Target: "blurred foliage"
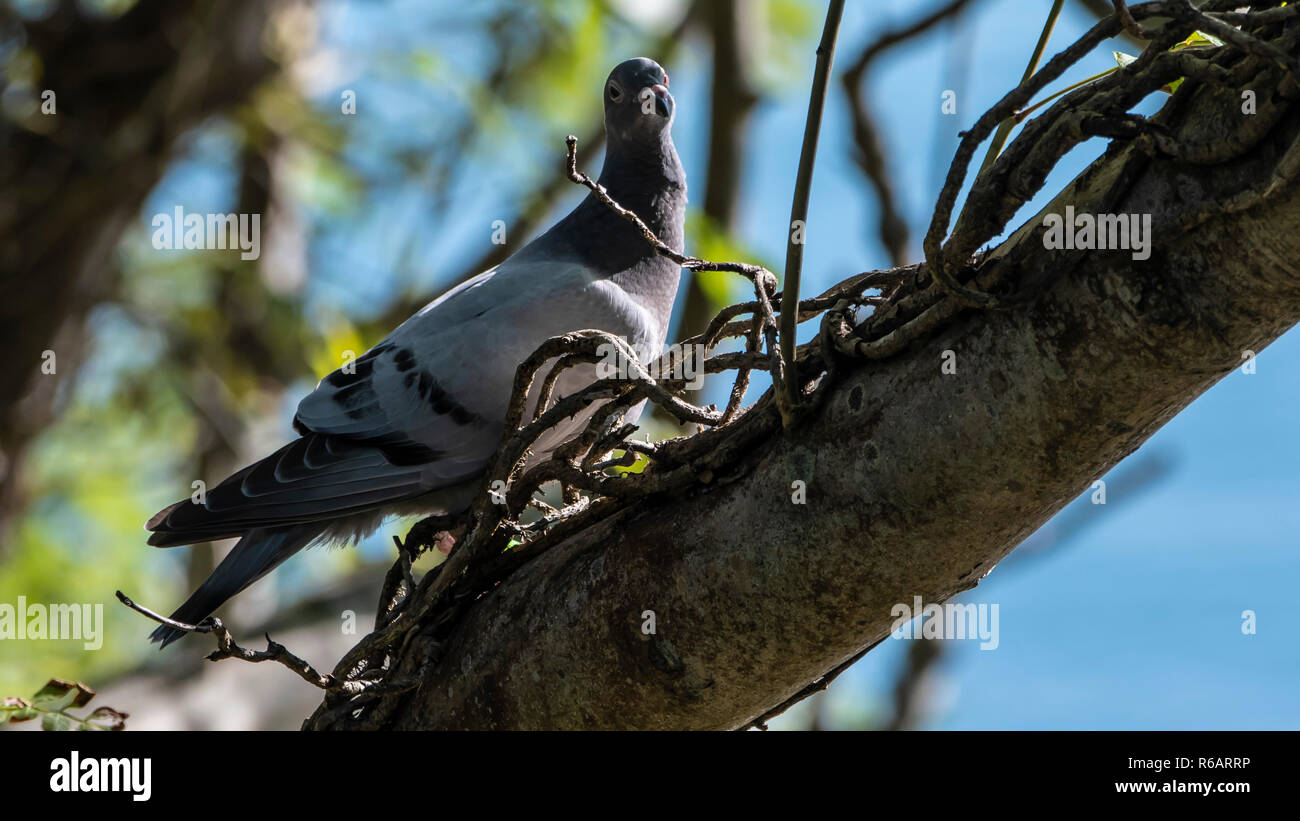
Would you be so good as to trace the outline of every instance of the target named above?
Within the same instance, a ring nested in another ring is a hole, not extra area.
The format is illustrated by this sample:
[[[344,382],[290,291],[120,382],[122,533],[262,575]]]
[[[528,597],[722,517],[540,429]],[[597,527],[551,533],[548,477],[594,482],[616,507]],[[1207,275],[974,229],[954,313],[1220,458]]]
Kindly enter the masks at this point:
[[[601,121],[600,81],[614,62],[645,51],[684,21],[691,3],[666,1],[655,8],[629,0],[559,0],[443,4],[325,1],[280,5],[263,40],[283,68],[243,104],[189,134],[135,221],[104,265],[119,276],[116,291],[90,315],[81,366],[60,364],[55,419],[31,445],[21,478],[30,504],[15,520],[8,543],[0,546],[0,602],[103,604],[103,646],[92,652],[79,640],[0,641],[0,693],[31,692],[51,675],[99,682],[138,667],[149,655],[149,624],[114,600],[115,589],[165,611],[190,591],[185,564],[202,560],[200,549],[158,550],[146,546],[142,523],[160,507],[188,495],[197,478],[210,484],[289,439],[294,405],[321,377],[392,331],[391,315],[410,311],[470,273],[466,268],[490,249],[492,221],[512,222],[525,201],[559,177],[565,133],[590,133]],[[241,260],[238,251],[154,251],[149,219],[180,206],[190,213],[250,212],[263,214],[261,259]],[[820,13],[810,0],[754,0],[761,54],[756,82],[768,94],[799,77]],[[282,606],[323,579],[361,566],[362,551],[346,549],[291,563],[236,601],[234,613],[269,598]],[[0,51],[7,108],[32,99],[42,72],[29,50]],[[702,256],[762,261],[693,210],[687,246]],[[738,296],[737,283],[721,275],[706,283],[717,308]],[[129,0],[101,0],[81,6],[109,18],[131,8]],[[581,196],[575,187],[559,184],[551,201],[557,216]],[[48,15],[54,4],[30,1],[10,4],[27,20]],[[391,526],[370,543],[372,558],[391,555]],[[643,428],[657,439],[677,430],[651,419]],[[357,116],[341,110],[347,92],[355,93]],[[688,28],[683,37],[695,43],[709,34]]]
[[[706,214],[697,209],[689,209],[687,217],[686,230],[690,241],[690,252],[696,257],[709,260],[742,261],[760,265],[776,271],[780,266],[745,245],[724,230]],[[719,308],[724,307],[742,299],[753,297],[752,288],[742,280],[733,275],[723,272],[704,271],[693,274],[712,304]]]

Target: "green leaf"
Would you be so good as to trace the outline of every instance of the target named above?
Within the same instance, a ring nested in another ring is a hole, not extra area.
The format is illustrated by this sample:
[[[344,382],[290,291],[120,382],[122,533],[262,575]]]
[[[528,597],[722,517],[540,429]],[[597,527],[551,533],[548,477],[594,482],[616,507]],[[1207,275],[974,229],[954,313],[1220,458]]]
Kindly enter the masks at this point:
[[[72,721],[69,717],[61,713],[55,712],[49,712],[42,715],[42,730],[47,731],[67,731],[71,729]]]
[[[50,693],[43,690],[34,697],[33,704],[38,710],[49,712],[59,712],[71,706],[76,698],[76,691],[69,691],[58,693]]]
[[[32,702],[37,709],[58,712],[70,707],[83,707],[95,696],[95,691],[81,683],[52,678],[33,696]]]
[[[25,699],[14,697],[6,697],[0,704],[0,723],[8,722],[13,723],[31,720],[38,716],[39,712],[30,705]]]
[[[97,729],[111,731],[119,731],[125,729],[125,721],[130,714],[120,712],[109,707],[99,707],[83,720],[87,727]]]
[[[1220,47],[1226,44],[1215,36],[1196,31],[1184,40],[1170,48],[1170,51],[1178,50],[1184,48],[1198,46]]]

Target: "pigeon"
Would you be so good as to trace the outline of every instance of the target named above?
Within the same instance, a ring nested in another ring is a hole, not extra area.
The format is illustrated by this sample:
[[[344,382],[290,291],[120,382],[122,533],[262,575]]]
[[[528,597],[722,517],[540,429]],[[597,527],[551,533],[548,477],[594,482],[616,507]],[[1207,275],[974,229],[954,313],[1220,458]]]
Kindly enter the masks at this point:
[[[624,338],[639,356],[662,351],[682,269],[658,253],[634,226],[590,193],[570,214],[506,260],[444,293],[359,357],[325,377],[299,404],[292,424],[299,437],[212,487],[199,502],[186,499],[166,507],[147,522],[148,544],[165,548],[239,536],[239,542],[170,619],[194,625],[300,550],[315,544],[349,544],[370,535],[391,515],[458,514],[469,507],[501,439],[517,366],[552,336],[593,328]],[[684,244],[685,173],[669,133],[676,109],[665,70],[648,58],[635,58],[615,66],[603,87],[606,156],[598,181],[617,202],[636,213],[665,244],[680,254]],[[590,406],[537,441],[531,459],[540,461],[584,426],[596,410]],[[556,381],[555,401],[596,381],[596,364],[571,368]],[[165,647],[186,633],[164,624],[149,637]],[[538,389],[553,360],[538,375],[527,408],[535,412]]]

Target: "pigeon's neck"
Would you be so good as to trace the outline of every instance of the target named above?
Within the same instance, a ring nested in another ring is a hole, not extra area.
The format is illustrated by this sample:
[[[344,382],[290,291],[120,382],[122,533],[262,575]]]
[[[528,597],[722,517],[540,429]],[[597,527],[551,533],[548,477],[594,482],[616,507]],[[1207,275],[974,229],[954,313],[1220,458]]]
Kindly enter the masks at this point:
[[[659,336],[664,337],[679,283],[680,266],[657,253],[632,223],[615,213],[593,193],[539,241],[544,244],[563,243],[565,252],[576,257],[579,263],[610,278],[656,317],[661,326]],[[686,191],[685,173],[670,138],[666,134],[659,146],[631,150],[612,144],[598,181],[618,204],[634,212],[669,247],[680,254],[683,250]]]
[[[683,246],[683,228],[686,193],[685,174],[671,138],[665,133],[654,148],[610,145],[598,182],[616,202],[637,214],[666,245],[680,253]],[[583,212],[583,217],[597,223],[629,228],[639,238],[639,233],[628,221],[616,214],[592,193],[574,213]]]

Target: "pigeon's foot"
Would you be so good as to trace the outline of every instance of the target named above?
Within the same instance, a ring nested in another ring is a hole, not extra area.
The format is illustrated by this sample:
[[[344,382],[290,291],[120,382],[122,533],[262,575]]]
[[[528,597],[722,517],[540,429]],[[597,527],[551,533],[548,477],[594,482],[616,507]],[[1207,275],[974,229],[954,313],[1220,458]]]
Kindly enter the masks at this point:
[[[451,531],[440,531],[435,536],[433,546],[439,551],[445,555],[449,555],[456,543],[456,538]]]

